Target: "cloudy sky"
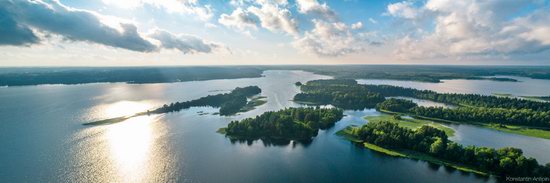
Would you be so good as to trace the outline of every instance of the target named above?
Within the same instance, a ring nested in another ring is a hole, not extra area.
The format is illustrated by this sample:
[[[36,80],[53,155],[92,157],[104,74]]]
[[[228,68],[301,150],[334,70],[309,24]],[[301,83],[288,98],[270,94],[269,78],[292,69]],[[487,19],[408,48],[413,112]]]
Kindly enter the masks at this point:
[[[0,0],[0,66],[126,66],[149,65],[212,65],[287,64],[530,64],[550,64],[550,0],[434,0],[388,1],[376,0],[58,0]]]

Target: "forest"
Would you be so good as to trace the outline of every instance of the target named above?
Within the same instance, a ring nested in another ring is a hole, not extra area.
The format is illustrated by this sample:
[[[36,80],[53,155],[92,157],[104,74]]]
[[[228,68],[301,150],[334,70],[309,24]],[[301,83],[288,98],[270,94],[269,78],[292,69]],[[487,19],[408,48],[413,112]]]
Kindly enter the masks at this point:
[[[219,107],[220,109],[220,115],[231,115],[236,113],[240,111],[247,103],[247,98],[251,97],[260,93],[261,93],[261,89],[256,86],[250,86],[242,88],[238,87],[233,90],[229,93],[219,94],[215,95],[211,95],[194,100],[183,102],[178,102],[169,104],[165,104],[164,106],[157,109],[150,111],[146,112],[155,114],[162,113],[173,112],[192,107],[204,106]]]
[[[543,128],[550,128],[550,103],[515,98],[491,96],[472,94],[455,94],[439,93],[427,90],[419,90],[394,86],[384,85],[359,85],[355,80],[347,79],[334,79],[330,80],[318,80],[310,81],[305,84],[300,86],[302,93],[298,94],[294,97],[294,101],[322,104],[329,104],[346,109],[358,109],[375,107],[380,110],[405,113],[423,117],[427,117],[462,122],[474,122],[504,124]],[[399,99],[385,99],[385,97],[392,97],[399,96],[409,97],[457,105],[458,107],[453,109],[440,107],[424,107],[418,106],[410,101]]]
[[[355,80],[316,80],[307,82],[305,85],[299,85],[302,92],[296,95],[293,100],[297,102],[317,104],[323,105],[330,104],[337,107],[345,109],[356,109],[373,108],[378,103],[384,101],[384,98],[381,94],[368,91],[365,87],[358,85]]]
[[[544,127],[542,128],[550,127],[550,111],[546,112],[536,111],[525,109],[488,108],[486,107],[461,107],[450,109],[451,108],[435,107],[426,107],[418,106],[409,100],[399,99],[393,99],[388,99],[377,105],[377,110],[405,113],[417,116],[441,119],[459,122],[469,122],[490,123],[538,127]]]
[[[302,141],[309,141],[317,135],[319,129],[327,129],[331,127],[343,117],[343,110],[334,108],[322,108],[318,107],[314,108],[310,107],[308,108],[289,108],[277,111],[266,112],[253,118],[247,118],[240,121],[231,121],[226,128],[220,130],[227,136],[233,139],[251,140],[264,139],[278,139]]]
[[[137,84],[144,83],[162,83],[203,80],[261,77],[263,70],[250,67],[234,67],[228,66],[226,67],[101,67],[97,68],[89,67],[59,68],[0,68],[0,86],[17,86],[47,84],[81,84],[85,83],[116,82],[121,82]]]
[[[469,166],[479,170],[501,176],[550,176],[550,163],[543,166],[538,164],[536,159],[524,157],[521,149],[508,147],[497,149],[484,147],[468,146],[465,147],[448,139],[447,135],[443,131],[427,125],[425,125],[417,129],[413,130],[398,126],[398,124],[384,121],[368,123],[364,126],[352,128],[349,133],[356,139],[379,146],[391,149],[403,150],[410,150],[427,154],[452,163]]]

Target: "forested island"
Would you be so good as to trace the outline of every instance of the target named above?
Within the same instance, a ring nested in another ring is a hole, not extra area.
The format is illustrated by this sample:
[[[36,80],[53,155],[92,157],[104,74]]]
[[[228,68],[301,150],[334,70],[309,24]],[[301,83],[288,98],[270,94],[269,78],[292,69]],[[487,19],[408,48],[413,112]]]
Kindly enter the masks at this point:
[[[118,117],[114,118],[97,121],[83,124],[86,125],[92,125],[109,124],[123,121],[130,118],[138,116],[155,114],[159,114],[171,112],[175,112],[192,107],[207,106],[215,107],[219,107],[219,114],[227,116],[227,115],[231,115],[248,110],[252,109],[256,106],[261,105],[265,103],[261,98],[255,98],[249,101],[247,99],[252,97],[261,93],[261,89],[256,86],[249,86],[242,88],[238,87],[233,90],[229,93],[220,94],[214,95],[210,95],[194,100],[183,102],[178,102],[166,104],[159,108],[142,112],[129,116]]]
[[[289,108],[273,112],[274,111],[266,112],[253,118],[247,118],[240,121],[233,121],[229,123],[227,127],[219,130],[219,132],[224,134],[230,138],[236,140],[255,140],[259,139],[266,140],[281,140],[288,141],[292,140],[300,142],[307,142],[317,135],[319,129],[326,129],[331,127],[343,117],[343,112],[341,109],[331,108],[310,107],[308,108]]]
[[[302,92],[294,97],[294,101],[315,104],[329,104],[346,109],[376,108],[383,112],[400,113],[416,117],[425,118],[449,122],[479,124],[502,131],[544,138],[550,138],[550,131],[546,130],[550,128],[550,103],[514,98],[491,96],[472,94],[455,94],[439,93],[427,90],[420,90],[395,86],[383,85],[359,85],[355,80],[343,79],[334,79],[330,80],[320,80],[310,81],[300,87]],[[433,107],[426,107],[418,106],[414,103],[410,101],[401,99],[385,99],[385,97],[396,97],[398,96],[415,98],[456,105],[456,108]]]
[[[371,92],[360,84],[359,86],[355,80],[339,79],[333,80],[318,80],[310,81],[305,84],[300,86],[302,93],[295,95],[293,101],[308,104],[316,104],[323,105],[330,104],[337,107],[345,109],[356,109],[373,108],[378,103],[384,101],[384,96],[378,93]]]
[[[360,127],[349,127],[339,132],[339,134],[354,142],[361,143],[366,147],[389,155],[423,160],[438,164],[449,166],[462,170],[472,172],[483,174],[487,173],[502,176],[550,176],[550,162],[544,166],[538,164],[537,160],[523,156],[522,149],[507,147],[499,149],[471,146],[466,147],[449,140],[445,132],[427,125],[421,127],[413,130],[401,127],[396,123],[382,121],[380,122],[370,122]]]

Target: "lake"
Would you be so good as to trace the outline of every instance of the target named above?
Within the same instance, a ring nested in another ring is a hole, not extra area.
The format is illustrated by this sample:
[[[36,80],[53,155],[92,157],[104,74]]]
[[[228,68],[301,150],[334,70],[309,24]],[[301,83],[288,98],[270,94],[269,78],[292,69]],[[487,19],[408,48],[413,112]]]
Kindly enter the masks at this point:
[[[255,116],[267,111],[302,106],[290,101],[299,90],[293,83],[317,79],[326,79],[330,77],[299,71],[266,71],[262,78],[254,78],[149,84],[104,83],[75,85],[47,85],[0,88],[0,182],[307,182],[365,182],[371,180],[382,182],[496,182],[493,178],[483,177],[420,161],[391,157],[357,146],[333,134],[349,125],[360,125],[366,123],[363,116],[381,114],[371,109],[359,111],[345,111],[346,116],[332,128],[321,132],[310,144],[275,145],[258,141],[251,143],[234,143],[215,131],[231,121]],[[207,107],[197,107],[175,113],[136,117],[121,123],[101,126],[82,126],[86,122],[138,112],[176,101],[186,101],[212,94],[227,92],[236,87],[243,87],[257,84],[262,90],[261,95],[266,96],[268,102],[254,110],[228,117],[213,115],[218,109]],[[497,147],[508,145],[523,148],[526,154],[541,159],[548,158],[550,143],[546,140],[504,133],[469,125],[449,125],[457,131],[452,139],[462,143]]]
[[[359,84],[374,84],[378,85],[382,84],[399,86],[424,90],[431,90],[442,93],[456,93],[479,94],[487,95],[500,94],[510,94],[514,96],[546,96],[550,95],[550,80],[534,79],[525,77],[509,76],[494,76],[497,77],[502,77],[515,79],[519,82],[491,81],[493,80],[471,80],[461,79],[443,80],[439,83],[434,83],[409,81],[374,79],[359,79],[357,80]]]

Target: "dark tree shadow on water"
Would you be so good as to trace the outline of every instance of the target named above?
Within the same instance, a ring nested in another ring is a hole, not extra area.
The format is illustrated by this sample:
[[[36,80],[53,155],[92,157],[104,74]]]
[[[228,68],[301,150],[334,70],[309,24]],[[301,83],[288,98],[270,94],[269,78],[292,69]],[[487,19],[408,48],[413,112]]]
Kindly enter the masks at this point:
[[[304,147],[308,147],[313,141],[313,139],[298,140],[278,139],[269,138],[253,139],[240,139],[230,138],[230,142],[233,144],[246,144],[249,146],[253,145],[255,143],[260,143],[255,141],[261,141],[264,146],[264,147],[277,146],[286,146],[290,145],[294,148],[298,145],[300,145]]]

